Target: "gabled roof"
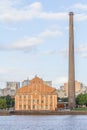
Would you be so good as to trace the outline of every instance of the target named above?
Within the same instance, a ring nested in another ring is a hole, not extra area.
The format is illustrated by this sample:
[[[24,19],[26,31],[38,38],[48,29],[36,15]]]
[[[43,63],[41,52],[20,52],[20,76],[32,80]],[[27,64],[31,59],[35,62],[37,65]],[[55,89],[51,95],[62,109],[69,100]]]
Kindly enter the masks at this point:
[[[27,93],[26,94],[30,93],[31,94],[35,91],[37,91],[41,94],[57,94],[55,93],[56,89],[53,88],[45,84],[44,84],[43,80],[36,76],[36,77],[32,79],[28,85],[23,87],[19,89],[18,89],[16,94],[21,93],[25,93],[23,94]]]

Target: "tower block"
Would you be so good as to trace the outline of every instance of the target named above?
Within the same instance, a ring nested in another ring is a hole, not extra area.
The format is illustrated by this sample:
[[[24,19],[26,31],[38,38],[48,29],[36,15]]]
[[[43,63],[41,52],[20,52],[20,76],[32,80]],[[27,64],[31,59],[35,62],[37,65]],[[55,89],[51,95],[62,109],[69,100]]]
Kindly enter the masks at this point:
[[[68,105],[70,109],[75,107],[75,74],[74,59],[74,39],[73,24],[73,12],[70,12],[69,15],[69,73],[68,77],[69,75],[68,80]]]

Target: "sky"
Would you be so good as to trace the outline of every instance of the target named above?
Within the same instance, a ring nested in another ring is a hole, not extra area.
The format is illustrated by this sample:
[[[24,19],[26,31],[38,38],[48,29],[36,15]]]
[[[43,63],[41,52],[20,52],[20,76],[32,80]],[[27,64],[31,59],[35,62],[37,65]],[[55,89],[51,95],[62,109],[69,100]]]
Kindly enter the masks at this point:
[[[6,81],[18,81],[22,82],[24,80],[28,78],[31,79],[35,77],[35,75],[36,75],[44,80],[48,80],[46,81],[52,80],[53,86],[54,87],[58,88],[66,82],[68,81],[68,57],[69,35],[69,12],[74,12],[74,35],[75,57],[75,79],[80,82],[81,82],[86,85],[87,85],[87,1],[85,0],[73,0],[75,1],[69,0],[65,1],[65,0],[13,0],[0,0],[0,88],[4,87]]]

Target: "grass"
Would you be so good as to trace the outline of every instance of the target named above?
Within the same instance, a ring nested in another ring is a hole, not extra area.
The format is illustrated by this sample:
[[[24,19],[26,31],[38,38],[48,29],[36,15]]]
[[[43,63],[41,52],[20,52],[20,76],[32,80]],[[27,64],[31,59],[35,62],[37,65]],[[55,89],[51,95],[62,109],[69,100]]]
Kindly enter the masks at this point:
[[[75,108],[72,110],[77,111],[87,111],[87,108]]]

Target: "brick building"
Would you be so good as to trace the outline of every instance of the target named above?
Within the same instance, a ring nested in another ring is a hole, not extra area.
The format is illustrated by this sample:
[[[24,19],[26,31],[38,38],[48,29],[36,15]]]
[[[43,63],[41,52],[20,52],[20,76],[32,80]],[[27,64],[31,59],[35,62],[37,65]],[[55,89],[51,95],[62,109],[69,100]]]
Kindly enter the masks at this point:
[[[36,76],[34,79],[32,79],[28,85],[21,88],[17,90],[15,97],[15,110],[21,110],[19,111],[24,110],[55,110],[57,107],[57,96],[56,89],[53,88],[44,83],[44,81]]]

